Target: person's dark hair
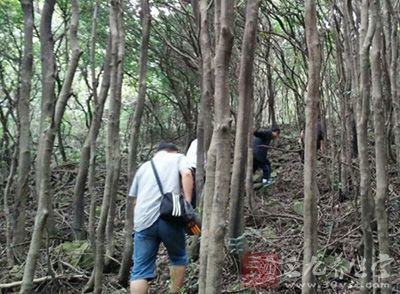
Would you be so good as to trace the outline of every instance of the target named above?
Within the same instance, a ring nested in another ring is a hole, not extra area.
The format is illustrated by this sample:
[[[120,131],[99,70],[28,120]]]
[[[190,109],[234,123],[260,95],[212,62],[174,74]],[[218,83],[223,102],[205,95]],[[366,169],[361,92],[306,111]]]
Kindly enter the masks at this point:
[[[157,149],[157,153],[159,151],[164,151],[162,150],[169,151],[178,151],[178,147],[175,144],[171,143],[164,142],[160,143]]]
[[[273,132],[278,132],[276,133],[280,134],[280,128],[278,127],[274,127],[270,130]]]

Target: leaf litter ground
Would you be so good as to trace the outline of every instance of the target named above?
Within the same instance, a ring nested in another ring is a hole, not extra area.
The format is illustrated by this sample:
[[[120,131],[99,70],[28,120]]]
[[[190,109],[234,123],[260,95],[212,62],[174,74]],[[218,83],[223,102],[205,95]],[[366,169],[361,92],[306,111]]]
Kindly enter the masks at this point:
[[[279,285],[273,289],[250,289],[244,287],[236,259],[226,246],[223,268],[222,285],[223,293],[300,293],[303,243],[303,166],[298,153],[291,151],[299,149],[296,138],[282,138],[277,148],[270,150],[269,154],[274,170],[275,181],[272,186],[255,193],[252,210],[245,199],[245,236],[242,248],[254,253],[276,253],[280,256],[279,269]],[[337,161],[319,157],[317,172],[317,181],[320,194],[318,202],[318,251],[314,268],[318,283],[318,293],[356,293],[362,257],[359,199],[355,196],[358,191],[350,191],[350,195],[340,195],[339,190]],[[80,293],[91,273],[91,251],[87,243],[71,243],[72,237],[71,233],[72,213],[71,206],[74,182],[77,164],[67,164],[54,168],[52,173],[53,193],[53,200],[57,230],[55,235],[44,240],[44,244],[38,264],[35,277],[44,277],[53,274],[58,277],[35,284],[35,293]],[[388,172],[390,177],[389,198],[387,202],[389,221],[389,230],[391,246],[393,282],[394,292],[400,293],[400,243],[397,238],[400,234],[400,229],[397,225],[400,219],[400,180],[391,164]],[[127,293],[127,290],[117,283],[118,261],[123,250],[123,230],[126,188],[127,183],[126,172],[123,168],[117,198],[117,210],[115,222],[115,256],[105,275],[105,293]],[[28,215],[28,232],[25,243],[19,244],[20,252],[20,264],[10,268],[4,266],[0,268],[0,283],[19,281],[22,277],[24,260],[28,249],[36,206],[36,200],[31,197]],[[161,246],[157,263],[158,276],[151,284],[151,293],[168,293],[168,260],[165,248]],[[183,293],[197,293],[197,287],[199,266],[198,261],[192,261],[189,266]],[[96,190],[98,194],[98,206],[100,210],[105,175],[104,164],[97,171]],[[5,265],[5,222],[0,223],[0,251],[2,264]],[[17,288],[6,290],[10,293],[18,292]],[[374,233],[374,244],[378,246],[376,233]],[[0,216],[4,218],[3,209]],[[375,166],[371,159],[371,167]],[[50,263],[51,271],[47,270]]]

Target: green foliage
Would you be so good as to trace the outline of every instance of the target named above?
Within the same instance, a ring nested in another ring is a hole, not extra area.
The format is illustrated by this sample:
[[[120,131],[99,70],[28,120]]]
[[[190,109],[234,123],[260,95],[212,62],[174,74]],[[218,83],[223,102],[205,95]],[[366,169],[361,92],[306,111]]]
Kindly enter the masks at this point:
[[[295,200],[292,205],[292,208],[297,214],[302,216],[304,212],[304,204],[303,200]]]
[[[21,280],[23,276],[24,267],[23,263],[22,265],[14,265],[9,272],[10,276],[15,280]]]
[[[344,275],[349,274],[353,265],[350,261],[340,255],[339,256],[333,255],[329,255],[327,256],[321,251],[317,253],[318,260],[315,266],[315,271],[321,279],[325,280],[329,280],[337,278],[343,278]]]
[[[61,259],[67,262],[74,267],[78,267],[83,269],[88,270],[92,267],[94,262],[91,247],[88,241],[74,241],[70,242],[65,242],[61,244],[55,248],[55,253],[60,256]]]

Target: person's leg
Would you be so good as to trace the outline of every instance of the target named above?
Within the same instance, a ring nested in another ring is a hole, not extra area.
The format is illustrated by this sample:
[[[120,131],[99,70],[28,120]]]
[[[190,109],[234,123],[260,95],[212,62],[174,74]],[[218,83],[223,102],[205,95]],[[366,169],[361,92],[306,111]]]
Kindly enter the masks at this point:
[[[265,165],[267,169],[267,179],[270,180],[271,180],[271,174],[272,170],[270,161],[269,161],[267,157],[266,161],[266,165]]]
[[[130,282],[130,294],[147,294],[148,292],[149,287],[148,282],[147,280],[135,280]]]
[[[262,168],[263,172],[263,183],[265,179],[267,181],[271,180],[270,179],[271,173],[271,168],[269,160],[267,159],[264,163]]]
[[[170,262],[171,290],[172,293],[178,293],[182,286],[183,286],[185,273],[188,262],[186,251],[185,232],[183,224],[174,223],[170,223],[160,219],[159,231],[160,237],[166,248],[169,256]]]
[[[179,293],[179,292],[182,287],[184,283],[184,279],[186,270],[186,266],[170,266],[171,287],[170,289],[171,293]]]
[[[258,162],[254,157],[253,159],[253,175],[255,173],[258,168]]]
[[[135,232],[134,237],[134,244],[133,265],[131,270],[130,283],[130,294],[147,294],[148,290],[148,281],[154,279],[156,276],[156,258],[159,246],[160,240],[157,235],[157,222],[149,228],[139,232]]]

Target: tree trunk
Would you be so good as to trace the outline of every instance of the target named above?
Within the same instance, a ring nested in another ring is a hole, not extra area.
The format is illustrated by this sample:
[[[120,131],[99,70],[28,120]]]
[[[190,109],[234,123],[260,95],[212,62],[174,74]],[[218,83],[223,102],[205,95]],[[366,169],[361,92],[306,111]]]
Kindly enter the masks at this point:
[[[118,50],[116,67],[117,65],[116,87],[114,95],[118,98],[115,99],[116,103],[115,112],[113,116],[112,125],[113,130],[112,135],[112,152],[109,153],[113,155],[113,161],[115,161],[112,185],[111,189],[110,206],[107,218],[106,233],[106,255],[112,257],[114,254],[114,242],[113,238],[115,214],[116,210],[116,198],[119,186],[120,162],[121,158],[120,151],[120,140],[119,133],[120,129],[119,125],[120,121],[120,113],[122,92],[123,74],[123,64],[125,49],[125,36],[122,18],[123,14],[121,2],[119,5],[120,13],[117,19],[118,39]],[[106,265],[111,260],[107,258],[106,261]]]
[[[220,20],[221,26],[216,54],[215,65],[215,127],[213,136],[215,141],[216,154],[215,185],[212,207],[210,226],[210,237],[208,248],[207,275],[205,293],[209,294],[221,292],[221,286],[220,281],[224,256],[221,252],[223,252],[224,243],[226,212],[227,204],[229,197],[229,185],[231,165],[230,138],[230,110],[229,79],[229,65],[232,51],[233,41],[233,25],[234,5],[233,1],[225,0],[221,0],[221,15]]]
[[[110,57],[105,57],[103,78],[102,80],[102,84],[105,88],[100,94],[100,98],[99,100],[97,91],[98,83],[98,79],[96,78],[95,67],[95,58],[97,18],[98,3],[96,1],[93,13],[92,24],[90,58],[91,66],[92,92],[94,103],[94,111],[91,120],[89,131],[86,137],[80,152],[79,163],[79,167],[74,188],[73,205],[73,230],[74,238],[78,240],[82,240],[86,238],[86,233],[84,229],[84,224],[85,220],[84,215],[84,209],[85,205],[84,200],[84,193],[92,157],[92,149],[95,153],[95,143],[100,129],[104,106],[108,93],[110,78],[110,70],[109,65],[110,61]],[[110,55],[108,47],[105,55]],[[93,157],[93,164],[95,159]]]
[[[369,7],[371,4],[371,14],[375,9],[369,0],[363,0],[361,8],[360,50],[359,52],[360,58],[360,94],[356,103],[357,129],[357,137],[358,153],[360,164],[360,186],[361,208],[361,219],[363,234],[365,270],[365,276],[361,280],[361,293],[368,293],[369,291],[367,284],[372,282],[372,267],[373,245],[373,240],[371,222],[373,218],[373,202],[370,191],[371,189],[371,178],[369,166],[368,151],[368,132],[367,132],[370,103],[370,74],[369,53],[373,35],[375,30],[375,23],[376,19],[372,16],[370,17]]]
[[[267,61],[265,65],[266,66],[267,82],[268,105],[268,121],[273,127],[277,126],[276,114],[275,109],[275,94],[274,85],[272,77],[272,68],[271,64],[272,62],[271,53],[271,49],[272,43],[271,45],[270,37],[268,37],[267,45],[266,54]]]
[[[37,162],[37,173],[38,207],[35,219],[34,228],[24,271],[23,280],[20,293],[31,293],[33,286],[33,279],[36,263],[39,256],[44,228],[52,206],[50,194],[51,184],[50,185],[51,170],[50,166],[51,162],[51,155],[54,144],[55,137],[58,129],[69,97],[70,97],[72,84],[81,52],[79,48],[77,37],[77,33],[79,17],[79,9],[77,0],[71,0],[71,22],[70,27],[71,49],[71,55],[64,81],[58,98],[56,102],[54,90],[55,86],[55,73],[56,67],[53,49],[54,45],[51,28],[53,12],[54,12],[55,0],[49,0],[44,3],[40,28],[41,55],[42,63],[42,101],[41,105],[42,109],[40,128],[40,135]]]
[[[13,238],[13,244],[17,244],[23,242],[25,238],[26,214],[26,207],[29,194],[29,175],[31,164],[30,145],[31,147],[30,126],[30,106],[31,88],[33,57],[33,26],[34,22],[33,7],[33,0],[20,0],[24,15],[24,55],[22,63],[21,76],[21,85],[20,96],[18,102],[19,132],[19,145],[18,168],[17,189],[15,197],[15,206],[14,210],[15,216],[15,222]]]
[[[308,78],[306,108],[305,148],[304,171],[304,251],[302,281],[302,293],[316,293],[316,289],[313,285],[315,282],[315,277],[313,273],[313,264],[316,257],[318,242],[317,236],[318,214],[318,209],[317,204],[318,198],[318,194],[316,182],[316,153],[315,144],[317,137],[317,131],[315,127],[317,123],[318,113],[318,107],[320,99],[320,81],[321,59],[321,52],[318,33],[317,24],[316,5],[314,0],[305,0],[305,26],[308,55]]]
[[[206,293],[207,264],[208,260],[208,253],[211,225],[210,225],[215,185],[215,179],[216,153],[214,139],[213,137],[207,156],[206,177],[203,194],[202,221],[202,233],[200,245],[200,253],[199,288],[199,293]]]
[[[133,120],[132,129],[130,137],[129,148],[128,171],[128,191],[137,168],[137,152],[139,139],[141,120],[144,108],[146,93],[146,84],[147,68],[148,52],[150,32],[151,18],[149,4],[149,0],[141,0],[141,7],[142,33],[139,66],[139,88]],[[119,279],[121,283],[126,284],[128,280],[130,265],[131,267],[133,242],[132,238],[133,224],[133,218],[134,208],[131,204],[133,203],[127,199],[126,213],[125,218],[125,240],[124,249],[121,267],[119,273]]]
[[[99,96],[98,97],[98,103],[95,107],[92,118],[91,126],[89,131],[90,139],[90,154],[88,176],[88,188],[90,199],[89,216],[88,229],[89,235],[89,239],[93,248],[95,248],[95,232],[96,204],[97,194],[94,189],[95,181],[96,154],[97,138],[102,120],[105,102],[108,96],[110,86],[111,66],[111,36],[109,36],[103,68],[104,68]],[[94,129],[92,132],[92,124]]]
[[[5,226],[6,242],[6,252],[7,264],[10,269],[14,266],[14,254],[12,246],[13,246],[13,236],[15,233],[12,229],[12,223],[13,219],[9,204],[10,196],[12,188],[17,167],[17,160],[18,148],[15,148],[12,159],[8,177],[7,178],[6,185],[4,190],[3,199],[4,207],[3,209],[5,217],[6,222]]]
[[[385,57],[388,59],[389,67],[390,89],[393,108],[393,129],[395,140],[395,147],[398,175],[400,175],[400,84],[398,80],[399,60],[399,35],[398,31],[399,27],[399,20],[398,15],[395,14],[396,10],[393,7],[393,2],[389,0],[384,0],[382,5],[384,10],[384,17],[382,21],[382,24],[391,23],[391,27],[387,25],[383,25],[384,29],[389,30],[385,35],[385,43],[390,51],[390,55]]]
[[[389,261],[390,257],[390,249],[388,227],[388,221],[385,204],[387,196],[388,181],[387,166],[386,140],[384,107],[382,91],[382,85],[381,81],[382,73],[381,65],[384,60],[381,58],[382,30],[380,16],[378,12],[376,15],[376,27],[371,52],[371,72],[373,107],[373,111],[375,136],[376,172],[376,185],[375,210],[378,230],[379,252],[379,257],[381,292],[387,294],[392,293],[390,277],[391,273],[390,265]],[[379,0],[376,0],[377,5],[376,9],[379,11]]]
[[[256,40],[258,13],[260,2],[259,0],[247,1],[246,17],[246,21],[243,39],[240,65],[239,86],[239,103],[237,113],[237,120],[234,155],[234,158],[230,188],[230,199],[229,238],[235,239],[243,234],[244,226],[244,204],[245,184],[247,160],[248,140],[248,133],[251,132],[249,128],[252,117],[250,115],[253,99],[253,72]]]
[[[45,1],[43,6],[40,30],[41,53],[42,61],[42,96],[41,109],[42,107],[40,126],[40,135],[37,160],[36,181],[36,187],[38,195],[38,207],[35,219],[34,227],[26,263],[24,270],[24,274],[20,293],[31,293],[33,286],[33,280],[36,263],[39,256],[44,228],[49,212],[51,205],[49,194],[50,192],[50,164],[51,152],[54,139],[54,134],[51,133],[52,125],[52,117],[54,110],[55,64],[53,49],[54,44],[51,29],[52,18],[55,4],[55,0]]]
[[[200,109],[198,117],[197,132],[197,137],[198,141],[197,150],[196,179],[196,195],[198,195],[196,200],[198,205],[203,191],[205,174],[204,158],[210,146],[212,133],[212,102],[213,96],[212,81],[213,77],[211,60],[212,60],[211,42],[208,22],[209,24],[208,11],[209,6],[207,0],[200,0],[200,36],[201,62],[201,92]]]
[[[111,0],[110,15],[111,48],[111,74],[110,97],[110,104],[107,134],[106,164],[107,168],[104,192],[99,223],[96,234],[96,254],[94,272],[94,293],[102,293],[102,286],[104,262],[105,241],[107,240],[107,254],[112,254],[113,242],[112,235],[113,229],[115,197],[117,192],[120,168],[120,149],[119,126],[121,99],[121,92],[123,72],[124,40],[124,36],[122,24],[122,16],[121,1],[117,0]]]

